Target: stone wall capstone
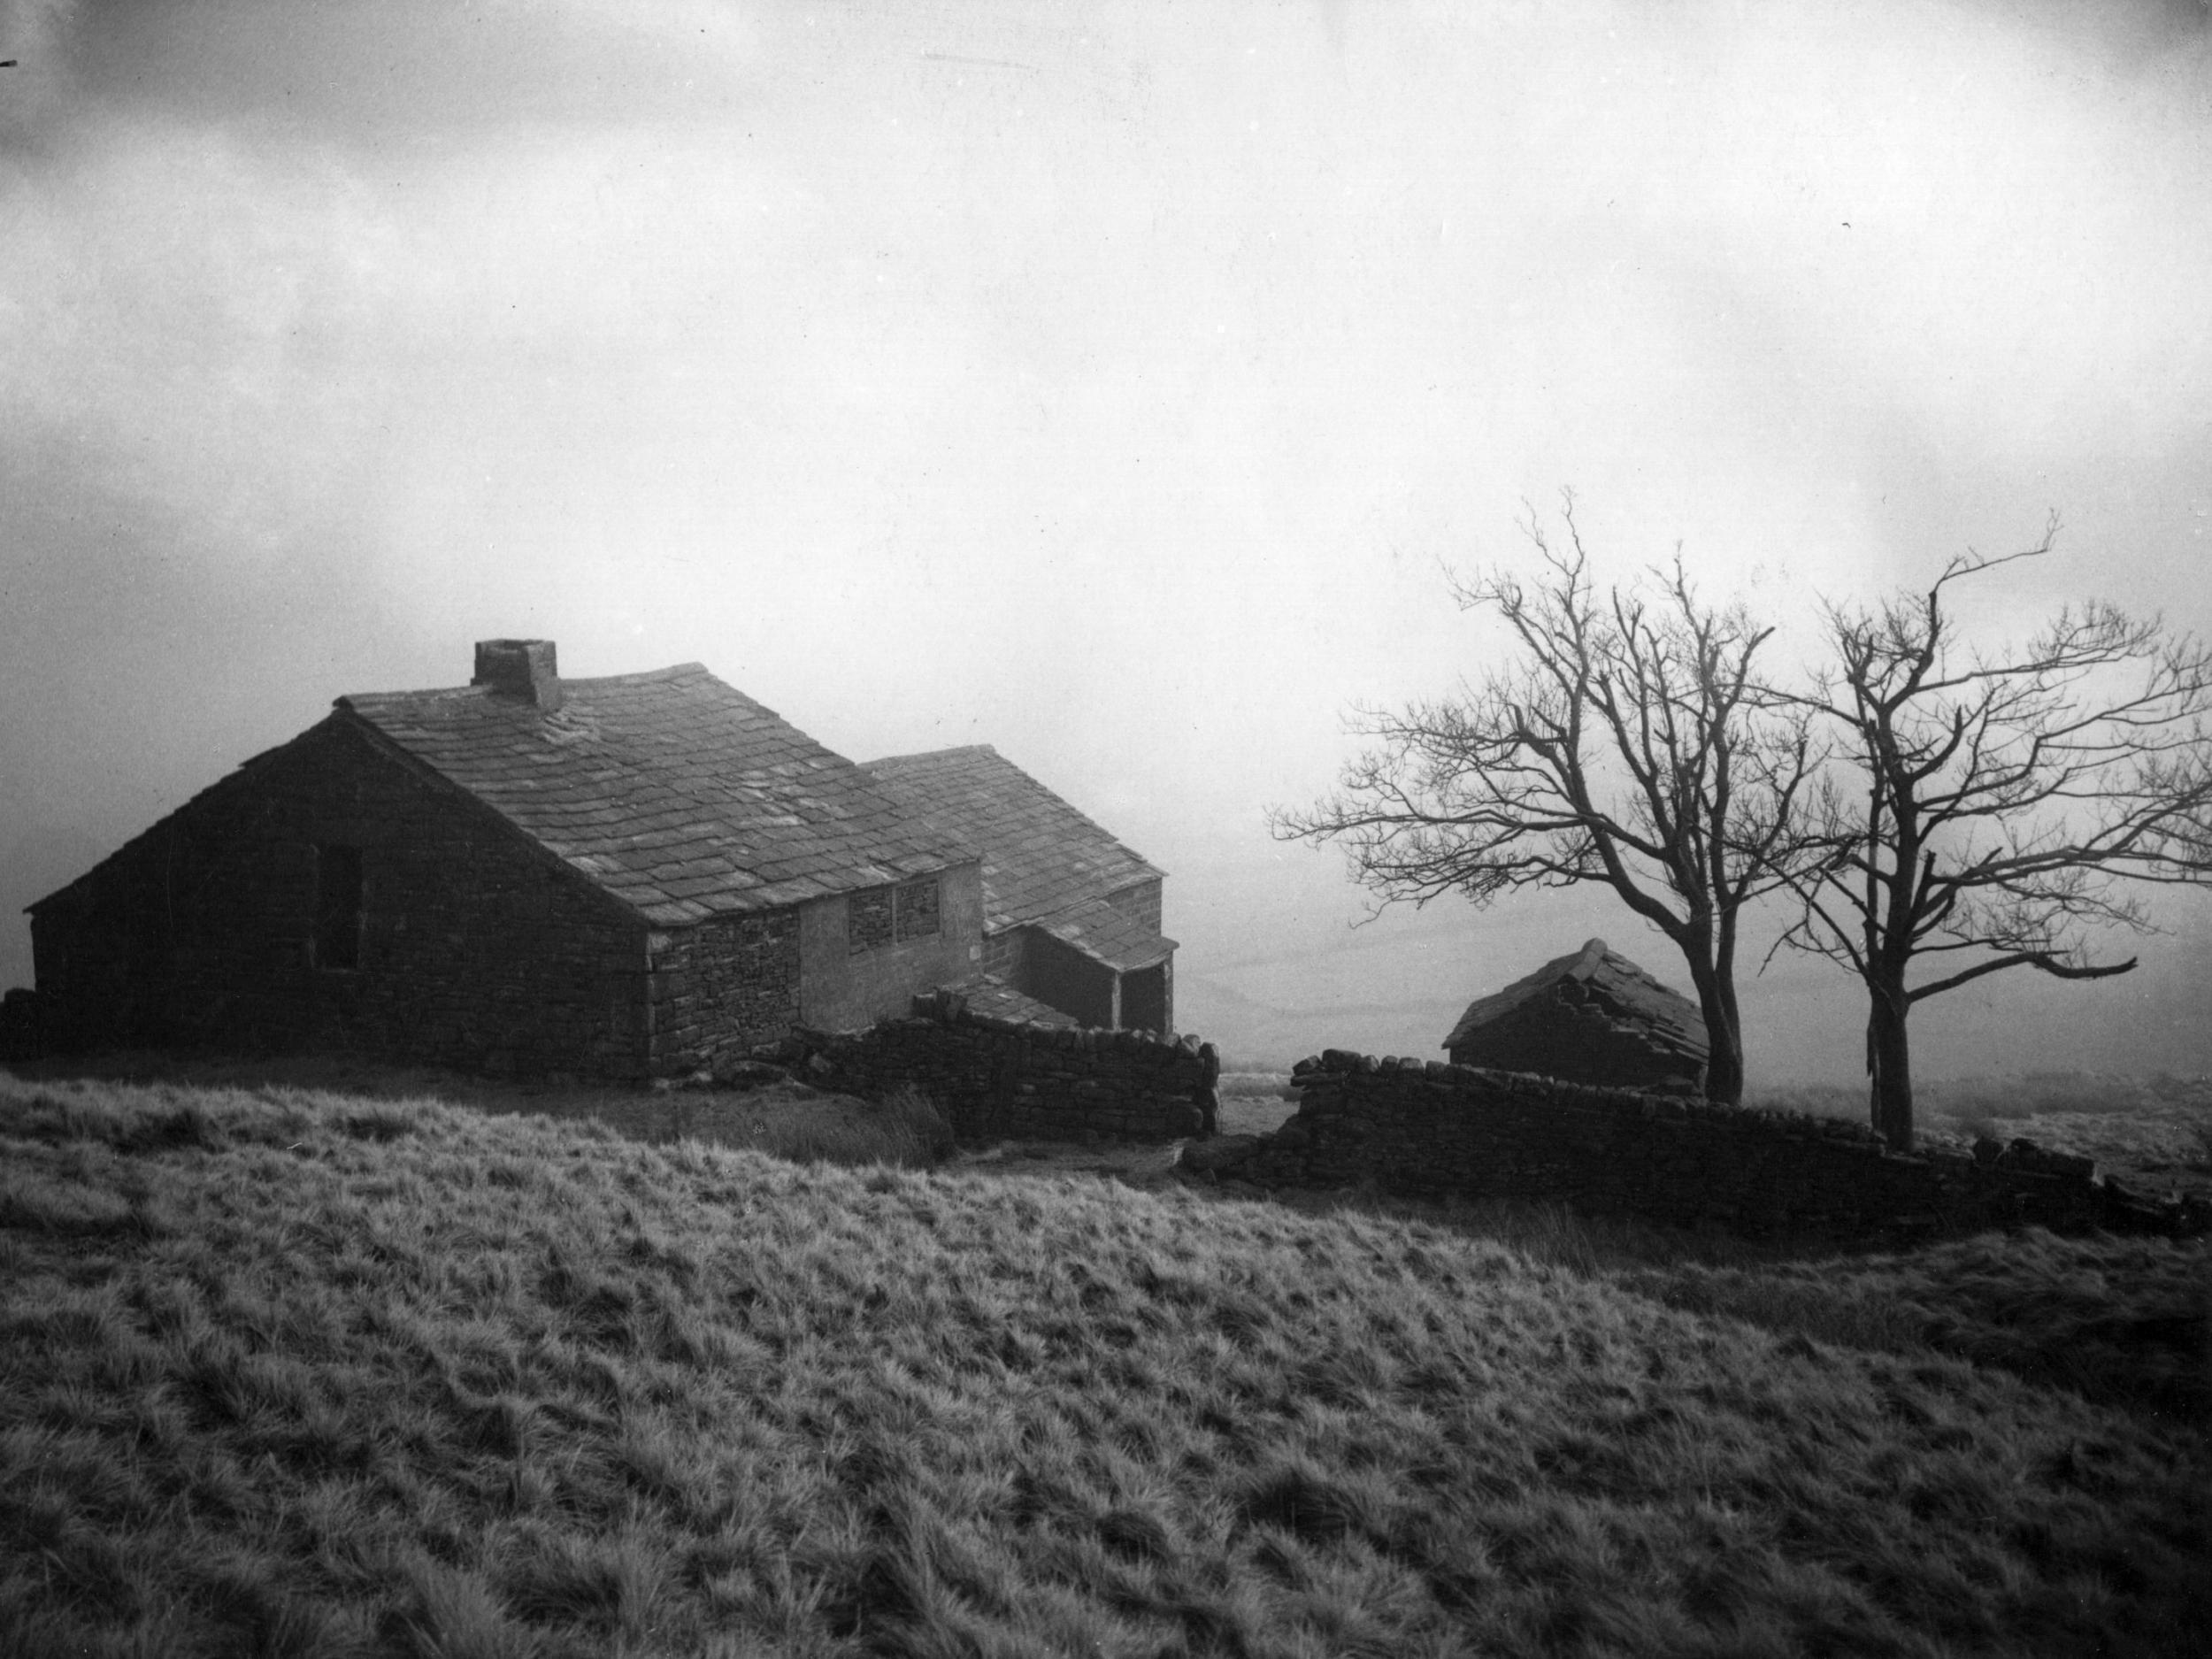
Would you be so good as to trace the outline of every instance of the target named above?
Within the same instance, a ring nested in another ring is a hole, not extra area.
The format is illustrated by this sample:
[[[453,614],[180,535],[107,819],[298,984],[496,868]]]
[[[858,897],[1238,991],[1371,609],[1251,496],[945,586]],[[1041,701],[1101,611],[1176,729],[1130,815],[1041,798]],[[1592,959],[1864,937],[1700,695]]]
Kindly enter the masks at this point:
[[[823,1063],[814,1070],[822,1086],[874,1099],[910,1083],[934,1102],[963,1141],[995,1139],[1170,1141],[1212,1133],[1217,1106],[1218,1056],[1213,1046],[1191,1036],[1166,1039],[1130,1032],[1061,1028],[1007,1020],[972,1012],[957,993],[939,992],[915,998],[913,1014],[853,1033],[801,1032],[794,1041],[800,1050]]]
[[[1848,1237],[1910,1234],[2031,1223],[2062,1230],[2203,1232],[2209,1216],[2202,1204],[2155,1204],[2094,1177],[2091,1160],[2043,1150],[2024,1141],[1978,1142],[1972,1156],[1934,1148],[1894,1155],[1864,1125],[1801,1114],[1727,1107],[1436,1062],[1369,1056],[1333,1049],[1299,1064],[1292,1079],[1302,1097],[1297,1115],[1220,1172],[1266,1187],[1335,1187],[1371,1182],[1386,1192],[1425,1197],[1459,1195],[1562,1202],[1586,1214],[1636,1216],[1676,1225],[1717,1225],[1743,1233],[1811,1233]]]

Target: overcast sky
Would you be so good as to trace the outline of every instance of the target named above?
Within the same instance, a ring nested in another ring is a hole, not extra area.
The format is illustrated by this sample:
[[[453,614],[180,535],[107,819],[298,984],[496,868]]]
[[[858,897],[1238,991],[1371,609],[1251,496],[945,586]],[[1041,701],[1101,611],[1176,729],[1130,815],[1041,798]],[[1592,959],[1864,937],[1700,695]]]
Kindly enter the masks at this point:
[[[546,636],[580,677],[697,661],[853,758],[987,741],[1166,868],[1182,1020],[1236,1052],[1433,1051],[1457,1005],[1598,932],[1679,983],[1664,942],[1600,900],[1436,907],[1348,933],[1363,907],[1335,854],[1269,841],[1263,810],[1320,795],[1348,753],[1343,711],[1447,689],[1496,642],[1448,603],[1443,570],[1526,562],[1515,520],[1571,485],[1604,574],[1625,578],[1679,544],[1709,593],[1744,592],[1802,650],[1810,603],[1925,581],[1953,552],[2026,546],[2059,511],[2060,549],[1969,608],[1993,643],[2091,592],[2205,631],[2212,600],[2212,31],[2200,0],[2161,4],[783,5],[575,0],[1,4],[0,304],[0,984],[29,980],[27,931],[13,912],[347,693],[463,683],[478,637]],[[1915,1016],[1924,1075],[1992,1064],[2212,1066],[2207,902],[2188,901],[2129,979],[2086,987],[1979,987]],[[1748,995],[1753,1079],[1855,1072],[1861,1008],[1832,968],[1785,962]]]

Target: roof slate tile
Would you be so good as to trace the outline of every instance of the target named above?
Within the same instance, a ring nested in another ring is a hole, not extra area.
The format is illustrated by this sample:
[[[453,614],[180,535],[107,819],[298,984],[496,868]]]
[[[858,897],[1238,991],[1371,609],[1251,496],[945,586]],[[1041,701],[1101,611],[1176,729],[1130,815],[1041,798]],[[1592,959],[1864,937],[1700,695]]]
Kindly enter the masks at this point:
[[[551,711],[484,687],[340,697],[336,705],[498,812],[588,878],[660,924],[696,920],[718,913],[768,909],[942,870],[979,856],[958,833],[918,821],[873,779],[694,663],[646,673],[562,681],[563,706]]]

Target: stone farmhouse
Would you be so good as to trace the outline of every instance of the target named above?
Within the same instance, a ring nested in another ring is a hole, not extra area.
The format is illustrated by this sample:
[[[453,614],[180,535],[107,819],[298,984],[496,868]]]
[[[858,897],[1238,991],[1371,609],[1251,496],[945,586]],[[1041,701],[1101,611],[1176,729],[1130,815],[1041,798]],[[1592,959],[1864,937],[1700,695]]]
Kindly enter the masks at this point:
[[[973,746],[869,762],[863,769],[935,830],[981,849],[984,919],[982,964],[987,973],[1085,1025],[1167,1033],[1172,1029],[1172,956],[1177,945],[1161,933],[1164,874],[988,746]]]
[[[1566,1081],[1685,1094],[1701,1093],[1709,1050],[1701,1010],[1597,938],[1555,959],[1503,989],[1471,1002],[1443,1043],[1453,1064],[1548,1076]]]
[[[987,912],[984,854],[978,842],[697,665],[563,681],[550,641],[480,641],[466,687],[338,697],[329,716],[290,741],[249,760],[76,880],[30,906],[41,1029],[60,1047],[194,1043],[249,1048],[335,1048],[480,1069],[634,1078],[688,1073],[806,1027],[843,1031],[908,1012],[917,994],[956,984],[994,996],[999,1011],[1035,1018],[1064,987],[1061,1019],[1109,1025],[1121,1005],[1165,1022],[1168,941],[1156,957],[1122,934],[1083,936],[1083,917],[1058,924],[1089,976],[1062,963],[1026,975],[1040,1001],[987,973],[987,956],[1025,974],[1030,957]],[[1029,838],[1070,818],[1085,829],[1065,868],[1087,868],[1110,837],[1010,766],[1025,788],[1003,832],[985,815],[977,825],[1025,868],[1046,868],[1059,856]],[[1102,976],[1158,972],[1158,1002],[1095,995]],[[1150,880],[1149,927],[1156,941],[1160,872],[1126,851],[1112,870]]]

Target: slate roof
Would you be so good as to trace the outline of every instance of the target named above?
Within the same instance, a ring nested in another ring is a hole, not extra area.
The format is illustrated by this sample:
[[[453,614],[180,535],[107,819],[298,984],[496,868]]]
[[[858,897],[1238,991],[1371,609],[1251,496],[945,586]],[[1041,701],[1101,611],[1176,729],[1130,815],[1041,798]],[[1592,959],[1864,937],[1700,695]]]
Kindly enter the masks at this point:
[[[720,913],[764,910],[922,875],[979,858],[973,844],[921,818],[864,772],[694,663],[642,673],[561,681],[563,704],[552,711],[487,687],[342,696],[336,705],[494,810],[598,885],[660,925],[685,925]]]
[[[982,849],[987,931],[1047,921],[1085,905],[1082,916],[1050,931],[1096,956],[1095,946],[1126,956],[1145,954],[1127,930],[1133,927],[1162,948],[1143,961],[1106,961],[1118,967],[1146,965],[1171,953],[1175,943],[1135,923],[1117,928],[1086,905],[1138,882],[1164,879],[1164,874],[1063,799],[984,744],[870,761],[863,768],[940,829]]]
[[[970,1013],[1018,1022],[1067,1029],[1079,1028],[1081,1021],[1018,990],[995,975],[977,974],[950,983],[939,988],[952,991],[964,998]]]
[[[1579,981],[1617,1013],[1639,1020],[1674,1046],[1703,1059],[1709,1053],[1709,1041],[1701,1009],[1627,958],[1610,950],[1604,940],[1594,937],[1575,952],[1556,958],[1502,990],[1475,1001],[1469,1006],[1441,1046],[1453,1048],[1481,1029],[1569,979]]]
[[[1152,966],[1171,956],[1177,944],[1141,921],[1127,915],[1102,899],[1085,899],[1031,925],[1120,972]]]

